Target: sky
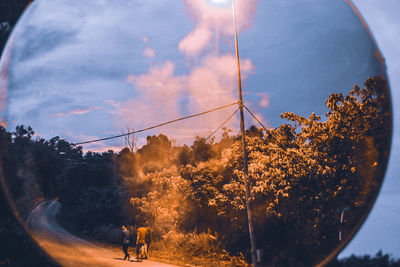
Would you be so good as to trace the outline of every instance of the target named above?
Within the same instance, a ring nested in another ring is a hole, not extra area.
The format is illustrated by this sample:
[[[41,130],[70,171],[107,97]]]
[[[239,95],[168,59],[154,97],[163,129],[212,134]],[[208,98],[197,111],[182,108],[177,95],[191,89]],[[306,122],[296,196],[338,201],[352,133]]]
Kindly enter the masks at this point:
[[[400,166],[398,163],[400,159],[400,48],[400,18],[398,15],[400,11],[400,2],[397,0],[352,0],[368,24],[385,59],[392,92],[393,117],[394,127],[391,154],[385,179],[381,191],[375,204],[369,216],[359,232],[340,255],[342,257],[348,256],[353,253],[358,255],[371,254],[375,254],[381,249],[384,253],[388,253],[399,259],[400,257],[400,194],[399,190],[400,186],[400,178],[399,180]]]
[[[222,3],[216,5],[207,0],[191,1],[161,0],[157,1],[139,0],[134,1],[108,0],[87,2],[66,0],[36,0],[19,22],[1,59],[0,70],[0,115],[11,130],[18,124],[30,125],[40,137],[50,138],[57,135],[70,141],[77,142],[118,134],[129,129],[138,129],[231,103],[237,100],[236,76],[231,7]],[[370,36],[347,1],[315,0],[290,1],[272,0],[236,0],[239,42],[245,102],[268,127],[275,127],[283,123],[279,116],[282,112],[289,111],[308,117],[312,111],[322,116],[326,113],[325,102],[330,93],[347,93],[356,83],[361,85],[366,78],[381,73],[382,65]],[[400,117],[399,109],[400,81],[398,75],[400,58],[397,46],[400,36],[398,0],[354,0],[376,39],[380,51],[385,58],[392,89],[395,128],[391,158],[385,182],[375,207],[357,236],[340,255],[374,254],[380,249],[400,258],[400,197],[396,190],[400,185],[396,175],[400,170],[394,163],[399,159],[399,126],[395,119]],[[140,145],[148,134],[165,133],[179,143],[190,143],[195,135],[207,136],[235,110],[231,108],[197,119],[182,122],[136,136]],[[124,144],[122,139],[94,144],[83,148],[100,151],[110,148],[117,150]],[[233,129],[239,128],[236,116],[227,126]],[[257,124],[247,116],[246,125]]]
[[[7,70],[7,100],[3,102],[3,117],[11,130],[18,124],[31,125],[38,135],[48,138],[58,135],[73,142],[83,141],[118,134],[128,129],[138,129],[235,102],[237,98],[236,75],[231,6],[227,4],[212,4],[210,0],[188,1],[118,1],[112,4],[108,1],[99,1],[88,4],[78,2],[41,0],[34,2],[19,22],[13,34],[14,42],[9,42],[6,55],[2,57],[2,67]],[[375,54],[375,46],[354,12],[345,1],[314,0],[294,1],[252,1],[236,1],[244,95],[246,103],[267,127],[276,127],[284,122],[279,116],[283,112],[290,111],[307,117],[313,112],[323,116],[326,112],[325,101],[332,92],[348,92],[355,83],[362,84],[367,77],[381,73],[381,64]],[[221,124],[235,109],[230,108],[196,119],[189,120],[138,135],[138,143],[142,145],[147,135],[162,132],[175,139],[177,143],[190,143],[195,135],[207,136]],[[85,150],[119,149],[123,144],[122,139],[84,146]],[[238,118],[234,117],[226,126],[233,129],[238,129]],[[248,115],[247,125],[256,124]]]

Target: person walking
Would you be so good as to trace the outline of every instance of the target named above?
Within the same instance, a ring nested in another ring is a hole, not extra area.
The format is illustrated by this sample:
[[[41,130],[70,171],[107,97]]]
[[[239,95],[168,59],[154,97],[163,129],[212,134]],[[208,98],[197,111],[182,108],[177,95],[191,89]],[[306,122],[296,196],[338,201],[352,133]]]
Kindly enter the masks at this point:
[[[122,260],[126,260],[127,258],[128,262],[130,260],[130,256],[128,252],[129,242],[129,230],[125,227],[127,226],[122,225],[122,248],[125,255],[124,259]]]
[[[148,253],[151,241],[151,229],[148,227],[146,227],[147,231],[145,238],[146,246],[145,255],[145,259],[148,259]]]
[[[147,253],[146,242],[148,239],[149,232],[147,228],[145,227],[139,227],[137,230],[136,250],[137,260],[139,261],[143,259],[143,257],[144,256],[144,258],[147,258]],[[140,251],[143,246],[144,246],[144,255],[141,255]]]

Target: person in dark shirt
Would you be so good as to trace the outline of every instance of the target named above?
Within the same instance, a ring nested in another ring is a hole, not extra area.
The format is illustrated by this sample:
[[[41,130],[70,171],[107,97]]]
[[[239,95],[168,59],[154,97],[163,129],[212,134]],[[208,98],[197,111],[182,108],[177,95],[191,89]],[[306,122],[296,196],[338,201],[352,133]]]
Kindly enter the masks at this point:
[[[122,248],[125,255],[124,259],[122,260],[126,260],[127,258],[128,262],[130,260],[130,256],[128,252],[129,242],[129,231],[123,224],[122,229]]]

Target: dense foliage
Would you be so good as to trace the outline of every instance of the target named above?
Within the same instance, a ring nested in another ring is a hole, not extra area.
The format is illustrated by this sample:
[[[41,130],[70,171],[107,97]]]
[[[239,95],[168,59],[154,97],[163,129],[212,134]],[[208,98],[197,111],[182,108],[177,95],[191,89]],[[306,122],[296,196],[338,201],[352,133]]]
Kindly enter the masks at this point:
[[[317,254],[321,258],[341,242],[338,238],[339,230],[348,238],[360,218],[366,214],[371,202],[376,195],[385,166],[390,138],[390,108],[385,91],[385,81],[379,78],[367,79],[364,90],[356,86],[346,97],[339,94],[332,94],[326,102],[328,110],[325,122],[313,113],[308,119],[291,113],[285,113],[281,116],[293,122],[268,131],[262,136],[255,128],[247,133],[247,146],[249,153],[249,174],[251,186],[251,199],[254,212],[258,247],[264,249],[264,257],[273,266],[288,266],[292,264],[308,266],[318,259]],[[226,133],[223,139],[217,144],[210,142],[208,148],[200,150],[203,154],[212,156],[202,157],[195,161],[185,160],[191,164],[181,164],[178,168],[165,166],[165,170],[143,173],[140,178],[152,185],[148,195],[140,198],[132,198],[132,205],[146,208],[139,214],[157,229],[164,222],[173,222],[166,225],[159,234],[169,231],[215,232],[232,254],[248,250],[247,220],[242,165],[241,145],[237,137],[230,138]],[[339,223],[341,210],[348,210],[344,224]],[[212,149],[222,143],[231,144],[222,149]],[[174,204],[170,196],[176,196],[181,204]],[[196,143],[207,142],[198,138],[191,148],[194,149]],[[160,188],[159,182],[168,179]],[[190,155],[193,151],[187,150],[186,154]]]

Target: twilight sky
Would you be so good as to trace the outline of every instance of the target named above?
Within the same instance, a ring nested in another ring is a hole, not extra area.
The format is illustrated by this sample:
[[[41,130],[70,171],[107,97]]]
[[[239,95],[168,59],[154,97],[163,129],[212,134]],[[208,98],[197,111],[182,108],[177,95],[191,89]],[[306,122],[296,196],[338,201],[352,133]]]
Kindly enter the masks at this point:
[[[400,185],[400,181],[399,177],[400,171],[400,79],[400,18],[398,15],[400,11],[400,2],[397,0],[352,0],[368,24],[385,59],[392,93],[394,131],[393,134],[391,155],[384,183],[379,196],[372,211],[359,232],[346,248],[340,255],[342,257],[347,256],[353,253],[360,255],[367,254],[374,254],[381,249],[385,253],[389,253],[400,259],[400,195],[399,191]]]
[[[137,129],[234,102],[237,96],[234,50],[230,4],[211,5],[210,0],[153,0],[139,0],[133,1],[109,0],[85,2],[74,0],[36,0],[19,22],[2,58],[0,69],[0,117],[6,120],[9,131],[19,124],[31,125],[39,136],[48,138],[58,135],[74,143],[121,133],[126,127]],[[275,127],[284,122],[278,116],[287,110],[307,117],[312,111],[322,116],[326,110],[324,104],[330,93],[337,92],[347,93],[356,82],[361,85],[366,78],[380,73],[382,68],[374,44],[365,28],[347,1],[317,0],[287,1],[275,0],[237,0],[237,15],[239,31],[239,43],[246,104],[270,127]],[[392,155],[385,184],[372,213],[360,232],[341,255],[375,253],[380,249],[400,257],[400,197],[396,190],[400,184],[395,174],[400,172],[399,167],[393,164],[400,158],[398,130],[400,82],[398,74],[400,58],[397,46],[400,36],[398,15],[399,11],[399,0],[354,0],[370,27],[386,61],[393,94],[395,128]],[[232,108],[205,117],[176,124],[136,136],[140,145],[148,134],[166,133],[180,143],[190,143],[194,135],[206,136],[233,112]],[[88,146],[84,149],[102,150],[121,147],[124,141],[120,139]],[[233,129],[238,129],[238,121],[236,117],[227,126]],[[256,123],[248,118],[247,125]]]
[[[30,125],[38,134],[47,138],[57,135],[75,142],[118,134],[127,128],[139,129],[180,117],[232,103],[237,99],[236,75],[231,7],[230,3],[214,5],[210,0],[186,1],[163,0],[157,1],[93,1],[90,5],[80,2],[40,0],[34,2],[19,22],[14,33],[14,42],[9,42],[6,55],[2,59],[3,69],[7,69],[7,100],[3,106],[4,112],[0,116],[6,120],[9,130],[20,124]],[[325,101],[332,92],[348,92],[355,83],[362,84],[367,77],[379,74],[382,68],[369,35],[346,1],[315,0],[293,1],[250,1],[236,1],[241,61],[245,101],[267,126],[275,127],[285,122],[278,117],[282,112],[289,111],[308,117],[312,112],[325,116]],[[234,111],[234,107],[196,119],[189,120],[138,135],[138,143],[142,144],[147,135],[162,132],[173,138],[179,143],[189,143],[195,135],[207,136]],[[122,147],[122,139],[84,146],[84,149],[101,150]],[[238,129],[238,118],[234,118],[226,126]],[[256,123],[248,117],[247,125]]]

